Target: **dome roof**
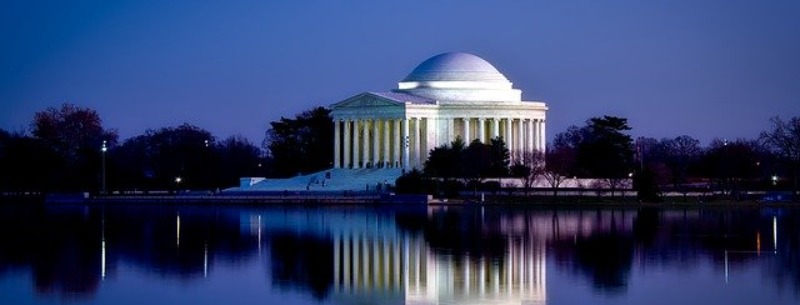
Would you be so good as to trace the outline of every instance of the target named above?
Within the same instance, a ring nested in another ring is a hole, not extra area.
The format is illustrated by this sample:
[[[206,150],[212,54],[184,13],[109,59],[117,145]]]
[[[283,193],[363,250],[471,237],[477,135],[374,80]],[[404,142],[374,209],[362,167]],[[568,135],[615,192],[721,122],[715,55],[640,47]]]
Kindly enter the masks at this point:
[[[497,81],[508,82],[508,79],[502,74],[491,64],[485,60],[472,54],[456,52],[450,52],[437,55],[426,60],[417,66],[402,82],[418,82],[441,81],[478,81],[485,82]]]

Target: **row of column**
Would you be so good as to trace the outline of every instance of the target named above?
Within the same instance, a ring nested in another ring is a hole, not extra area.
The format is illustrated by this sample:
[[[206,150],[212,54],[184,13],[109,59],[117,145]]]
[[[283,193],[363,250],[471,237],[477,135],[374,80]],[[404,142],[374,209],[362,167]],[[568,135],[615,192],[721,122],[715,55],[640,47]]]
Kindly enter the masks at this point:
[[[511,118],[460,118],[459,120],[463,122],[461,135],[467,144],[472,140],[477,139],[486,144],[490,138],[502,137],[505,140],[507,148],[511,151],[544,151],[545,147],[545,121],[541,119]],[[472,123],[477,120],[477,135],[472,135]],[[489,129],[488,133],[486,132],[487,124]]]
[[[401,167],[405,169],[421,166],[427,158],[430,138],[439,139],[439,145],[449,144],[457,136],[461,136],[467,144],[476,138],[486,144],[490,138],[501,137],[505,140],[507,147],[511,152],[524,151],[545,151],[545,121],[541,119],[511,118],[454,118],[446,119],[446,126],[441,127],[450,137],[437,137],[437,120],[416,117],[399,119],[343,119],[334,121],[334,168],[344,168]],[[456,130],[456,120],[461,124],[460,134]]]
[[[335,121],[334,144],[334,168],[351,168],[356,169],[378,167],[402,167],[409,170],[412,166],[411,162],[418,165],[425,161],[421,157],[423,143],[422,138],[422,129],[426,126],[427,118],[408,118],[404,119],[344,120]]]

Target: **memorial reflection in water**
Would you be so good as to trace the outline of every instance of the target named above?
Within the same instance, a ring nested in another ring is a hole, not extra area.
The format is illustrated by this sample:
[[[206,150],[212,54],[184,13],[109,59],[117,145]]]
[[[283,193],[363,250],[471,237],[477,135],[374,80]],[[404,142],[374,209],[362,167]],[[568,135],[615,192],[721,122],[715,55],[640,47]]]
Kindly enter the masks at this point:
[[[545,251],[543,244],[531,239],[508,239],[506,253],[501,259],[490,259],[477,256],[438,254],[426,244],[422,236],[404,235],[390,232],[370,231],[368,226],[360,230],[332,231],[333,241],[334,291],[340,295],[354,294],[359,299],[363,294],[380,293],[402,296],[407,304],[437,304],[441,303],[480,304],[489,301],[494,304],[517,304],[544,303],[546,297],[545,274]]]
[[[264,224],[251,222],[251,233],[255,226],[286,228],[299,221],[312,224],[304,228],[309,231],[295,233],[305,235],[329,236],[332,247],[332,299],[342,303],[355,303],[365,299],[376,299],[382,303],[421,304],[544,304],[546,297],[546,273],[544,240],[534,235],[520,236],[509,235],[505,240],[499,255],[486,255],[449,249],[436,249],[426,242],[424,232],[407,229],[397,223],[398,218],[383,214],[365,213],[351,211],[326,215],[282,213],[278,215],[263,215]],[[420,215],[413,215],[411,221],[423,225],[428,221],[424,212]],[[429,208],[427,215],[439,213],[435,208]],[[481,232],[472,232],[477,238]]]

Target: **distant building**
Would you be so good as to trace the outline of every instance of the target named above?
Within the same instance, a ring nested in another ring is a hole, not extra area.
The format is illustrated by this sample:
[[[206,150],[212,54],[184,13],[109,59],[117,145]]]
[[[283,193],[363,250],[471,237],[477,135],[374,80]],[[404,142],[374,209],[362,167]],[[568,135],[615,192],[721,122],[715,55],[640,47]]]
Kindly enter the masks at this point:
[[[450,143],[459,137],[467,144],[476,139],[486,143],[492,138],[502,137],[514,157],[525,151],[545,151],[545,127],[547,106],[544,102],[522,101],[521,90],[513,88],[511,82],[491,64],[478,56],[465,53],[444,53],[430,58],[418,65],[406,78],[399,82],[396,90],[381,92],[365,92],[331,105],[331,114],[335,123],[334,168],[356,169],[367,168],[421,168],[433,148]]]

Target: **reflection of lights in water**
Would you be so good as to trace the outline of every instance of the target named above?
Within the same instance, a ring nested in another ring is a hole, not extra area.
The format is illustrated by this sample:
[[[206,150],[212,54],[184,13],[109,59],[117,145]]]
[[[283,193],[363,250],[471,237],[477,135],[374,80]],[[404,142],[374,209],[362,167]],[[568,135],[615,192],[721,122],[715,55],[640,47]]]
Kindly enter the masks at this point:
[[[179,212],[176,217],[176,247],[179,247],[180,245],[180,217]]]
[[[761,239],[760,232],[757,232],[756,239],[756,250],[758,255],[760,256],[761,248]]]
[[[728,283],[729,277],[729,271],[728,256],[728,252],[729,251],[725,250],[724,255],[724,259],[725,277],[725,282]]]
[[[105,230],[105,219],[104,212],[102,213],[101,224],[101,279],[105,280],[106,272],[106,253]]]
[[[777,251],[777,217],[775,216],[773,216],[773,249],[776,254]]]
[[[204,261],[203,265],[204,271],[204,277],[206,277],[207,279],[208,273],[208,247],[207,243],[208,242],[204,243]]]
[[[102,240],[101,243],[101,278],[104,279],[106,275],[106,245],[105,240]]]

